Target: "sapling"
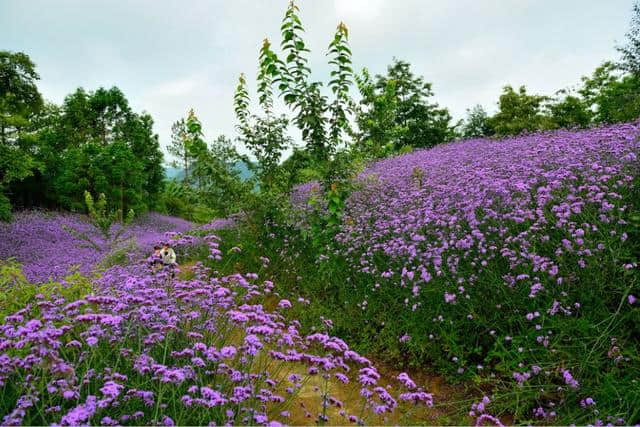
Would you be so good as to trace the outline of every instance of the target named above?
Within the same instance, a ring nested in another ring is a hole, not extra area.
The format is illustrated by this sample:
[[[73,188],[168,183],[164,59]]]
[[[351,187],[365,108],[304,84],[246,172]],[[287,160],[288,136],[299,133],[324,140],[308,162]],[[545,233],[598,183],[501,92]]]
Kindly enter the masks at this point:
[[[85,191],[84,195],[89,217],[89,222],[100,234],[104,241],[101,245],[86,232],[80,231],[68,225],[63,225],[63,229],[71,234],[75,237],[84,241],[96,250],[100,250],[104,245],[110,249],[115,247],[129,238],[122,237],[127,228],[134,218],[134,212],[131,208],[124,218],[121,209],[113,211],[109,211],[107,207],[107,199],[103,192],[100,194],[96,202],[89,192]],[[115,222],[120,222],[120,226],[113,232],[112,227]]]

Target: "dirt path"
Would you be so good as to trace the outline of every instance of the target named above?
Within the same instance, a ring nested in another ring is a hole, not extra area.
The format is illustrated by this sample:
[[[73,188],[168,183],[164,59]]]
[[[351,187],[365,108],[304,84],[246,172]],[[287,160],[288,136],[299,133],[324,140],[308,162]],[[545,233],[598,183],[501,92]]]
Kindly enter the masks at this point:
[[[407,372],[420,388],[433,395],[434,406],[430,408],[423,405],[416,406],[403,403],[391,414],[384,414],[366,419],[366,425],[432,425],[459,424],[465,421],[464,416],[460,414],[460,406],[468,408],[477,396],[473,396],[461,385],[456,386],[448,384],[442,376],[431,373],[424,369],[414,369]],[[317,415],[322,413],[322,394],[325,393],[343,403],[346,409],[353,411],[346,414],[361,417],[362,401],[359,382],[355,381],[345,385],[334,378],[325,381],[320,375],[308,376],[306,366],[301,365],[292,370],[288,369],[285,375],[296,374],[308,379],[298,391],[296,397],[288,409],[291,415],[286,424],[293,425],[316,425]],[[391,365],[377,361],[375,356],[370,357],[381,376],[378,385],[390,389],[396,389],[398,385],[397,377],[402,371]],[[351,424],[341,413],[341,408],[330,404],[325,413],[329,418],[328,425],[340,425]],[[179,280],[188,280],[194,277],[193,268],[198,261],[192,261],[180,265]],[[275,308],[279,298],[268,298],[263,304],[267,310]]]

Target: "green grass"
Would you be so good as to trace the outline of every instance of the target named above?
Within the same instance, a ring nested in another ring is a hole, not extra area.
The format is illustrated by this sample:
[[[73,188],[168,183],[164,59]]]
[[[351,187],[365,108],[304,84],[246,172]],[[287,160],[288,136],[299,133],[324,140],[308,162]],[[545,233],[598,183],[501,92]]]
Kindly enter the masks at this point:
[[[512,289],[503,285],[502,276],[510,271],[506,262],[499,257],[491,261],[481,274],[467,262],[461,262],[458,271],[479,276],[476,282],[468,291],[472,298],[453,305],[443,302],[442,294],[449,277],[445,275],[423,289],[419,299],[421,304],[415,312],[403,302],[410,294],[410,290],[386,284],[374,291],[375,282],[370,276],[353,271],[353,261],[334,254],[330,241],[325,241],[330,250],[321,251],[329,257],[320,263],[318,245],[291,229],[270,230],[263,233],[241,227],[220,232],[225,259],[221,272],[254,271],[275,282],[277,291],[287,297],[303,296],[311,301],[310,306],[295,313],[309,329],[319,317],[330,318],[334,324],[332,332],[346,340],[358,351],[397,366],[445,375],[450,384],[463,384],[471,394],[492,393],[496,396],[491,406],[493,413],[521,423],[546,423],[550,421],[533,417],[532,410],[553,401],[558,417],[552,423],[592,423],[608,416],[625,418],[626,424],[640,422],[640,342],[640,310],[626,302],[629,294],[640,295],[639,269],[625,270],[622,264],[640,260],[640,186],[637,182],[622,202],[632,207],[623,214],[627,224],[599,224],[594,213],[586,210],[577,221],[597,224],[607,250],[584,269],[577,268],[575,255],[557,258],[552,252],[564,235],[560,230],[545,230],[551,237],[550,242],[540,242],[535,252],[556,259],[563,274],[574,278],[561,284],[544,283],[546,290],[534,300],[528,297],[528,286]],[[543,316],[540,331],[535,331],[524,317],[527,312],[550,306],[554,300],[582,304],[569,315]],[[516,387],[511,374],[533,364],[540,366],[543,373],[530,379],[521,387]],[[563,385],[561,372],[568,368],[581,383],[577,392]],[[402,268],[381,255],[376,261],[380,271]],[[587,397],[595,398],[599,414],[580,407],[579,401]],[[610,230],[629,233],[625,243],[609,235]],[[537,336],[549,337],[549,349],[536,342]],[[469,409],[462,404],[453,402],[459,415]],[[401,344],[397,338],[407,333],[412,337],[410,341]],[[260,256],[270,257],[270,264],[263,265]],[[229,251],[232,246],[241,247],[240,254]],[[466,368],[461,375],[457,370],[462,364]],[[510,343],[504,341],[505,336],[514,337]],[[364,310],[361,304],[366,298],[367,305]],[[458,358],[458,363],[451,363],[454,356]],[[440,315],[444,321],[433,320]]]

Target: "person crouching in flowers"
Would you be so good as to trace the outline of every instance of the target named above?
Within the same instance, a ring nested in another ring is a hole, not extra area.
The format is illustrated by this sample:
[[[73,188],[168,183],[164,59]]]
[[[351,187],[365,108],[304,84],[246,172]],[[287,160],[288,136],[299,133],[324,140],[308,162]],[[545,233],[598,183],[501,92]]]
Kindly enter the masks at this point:
[[[158,270],[159,268],[163,263],[161,253],[161,246],[157,245],[153,248],[154,250],[151,256],[147,260],[149,264],[154,272]]]
[[[176,261],[176,255],[174,251],[170,246],[169,242],[165,242],[161,251],[160,254],[163,266],[171,269],[171,277],[174,277],[175,274],[174,269],[177,264]]]

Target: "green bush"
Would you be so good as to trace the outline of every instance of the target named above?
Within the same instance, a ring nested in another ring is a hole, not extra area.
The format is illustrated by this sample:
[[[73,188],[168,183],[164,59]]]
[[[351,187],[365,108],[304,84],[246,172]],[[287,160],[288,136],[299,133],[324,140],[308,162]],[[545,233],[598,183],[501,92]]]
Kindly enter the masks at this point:
[[[35,302],[39,299],[38,295],[48,298],[54,295],[59,295],[69,299],[77,299],[91,293],[91,286],[90,279],[84,276],[79,273],[75,273],[66,277],[64,283],[49,281],[51,282],[40,284],[33,284],[27,281],[22,271],[21,265],[13,259],[7,260],[0,260],[0,319],[4,320],[6,316],[14,313],[24,308],[29,304]]]
[[[207,223],[216,218],[220,216],[220,211],[202,204],[197,204],[193,206],[190,220],[196,223],[201,224]]]
[[[2,192],[2,187],[0,187],[0,221],[2,221],[6,222],[10,221],[12,217],[11,212],[11,205],[10,201]]]
[[[123,247],[115,249],[108,254],[103,259],[100,264],[100,269],[105,270],[116,265],[125,266],[131,263],[131,254],[135,251],[137,246],[134,242],[130,242],[130,243]]]

